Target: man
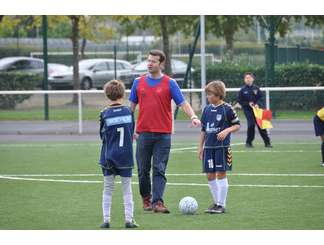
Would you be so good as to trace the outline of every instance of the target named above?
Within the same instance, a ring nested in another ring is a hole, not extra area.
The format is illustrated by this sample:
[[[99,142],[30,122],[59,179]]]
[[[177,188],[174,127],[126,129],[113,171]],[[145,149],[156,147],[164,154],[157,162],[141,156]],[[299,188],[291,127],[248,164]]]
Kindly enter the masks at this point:
[[[248,126],[247,131],[246,148],[253,148],[252,142],[255,137],[255,130],[256,120],[253,111],[252,107],[260,107],[262,99],[262,95],[261,90],[257,86],[253,84],[255,79],[254,73],[249,72],[244,73],[244,81],[245,85],[240,89],[238,97],[238,102],[241,106],[243,110],[246,117]],[[265,147],[272,148],[272,147],[268,133],[266,129],[262,129],[257,125],[260,135],[264,141]]]
[[[159,213],[170,213],[164,203],[163,198],[166,182],[165,174],[171,146],[172,118],[171,102],[172,98],[178,107],[179,105],[189,117],[194,127],[200,126],[200,121],[194,112],[189,103],[185,101],[184,97],[178,85],[175,80],[162,73],[162,69],[165,61],[165,54],[159,50],[151,50],[147,60],[148,73],[134,80],[129,99],[131,103],[131,108],[134,113],[137,103],[139,106],[139,114],[137,122],[135,137],[137,139],[136,154],[136,158],[138,167],[139,187],[143,202],[143,207],[145,211],[153,211]],[[151,161],[153,161],[152,190],[151,189],[151,181],[150,177]]]

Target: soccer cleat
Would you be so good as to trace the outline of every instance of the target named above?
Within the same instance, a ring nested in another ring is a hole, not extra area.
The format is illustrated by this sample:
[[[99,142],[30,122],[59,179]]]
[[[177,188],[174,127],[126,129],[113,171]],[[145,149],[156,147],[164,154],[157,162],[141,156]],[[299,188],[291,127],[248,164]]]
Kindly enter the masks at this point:
[[[270,144],[272,143],[266,143],[265,146],[267,148],[272,148],[274,147]]]
[[[125,224],[125,228],[130,229],[134,228],[138,228],[139,226],[135,221],[135,220],[130,221],[132,222],[126,222]]]
[[[213,210],[215,210],[217,208],[217,204],[212,204],[206,211],[205,209],[205,213],[214,213]]]
[[[153,211],[156,213],[170,213],[170,212],[164,204],[160,201],[158,201],[155,205]]]
[[[254,146],[253,147],[252,143],[246,143],[245,146],[247,148],[253,148]]]
[[[105,222],[99,227],[102,229],[106,229],[110,228],[110,223],[109,222]]]
[[[212,204],[206,211],[205,209],[205,213],[216,214],[220,214],[225,213],[225,208],[220,205]]]
[[[152,211],[152,207],[151,196],[146,196],[148,197],[143,198],[143,207],[144,211]]]
[[[225,208],[223,206],[219,205],[218,204],[216,209],[214,209],[214,213],[216,214],[220,214],[225,213]]]

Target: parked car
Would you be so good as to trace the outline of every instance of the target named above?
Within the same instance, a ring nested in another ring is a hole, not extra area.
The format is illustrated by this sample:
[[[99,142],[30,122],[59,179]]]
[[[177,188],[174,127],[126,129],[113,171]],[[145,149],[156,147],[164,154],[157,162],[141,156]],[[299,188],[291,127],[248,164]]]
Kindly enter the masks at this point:
[[[44,60],[35,58],[27,57],[8,57],[0,59],[0,71],[5,72],[19,72],[38,73],[42,73],[44,65],[43,66],[43,61]]]
[[[183,86],[183,84],[187,68],[187,64],[181,60],[171,59],[172,74],[173,72],[172,78],[173,78],[177,81],[180,86]],[[147,60],[146,60],[134,65],[132,75],[133,73],[133,78],[135,78],[147,73]],[[191,68],[191,72],[194,73],[195,69]]]
[[[86,89],[97,88],[102,89],[103,85],[108,81],[114,78],[114,59],[86,59],[79,62],[79,77],[81,84],[81,89]],[[68,88],[73,88],[73,68],[71,67],[67,71],[57,72],[49,77],[49,83],[53,89]],[[126,61],[122,60],[116,60],[116,79],[119,79],[125,82],[126,87],[129,87],[132,81],[132,67],[130,63]]]
[[[63,64],[53,63],[48,63],[48,75],[49,77],[59,73],[68,71],[71,68],[68,66]]]

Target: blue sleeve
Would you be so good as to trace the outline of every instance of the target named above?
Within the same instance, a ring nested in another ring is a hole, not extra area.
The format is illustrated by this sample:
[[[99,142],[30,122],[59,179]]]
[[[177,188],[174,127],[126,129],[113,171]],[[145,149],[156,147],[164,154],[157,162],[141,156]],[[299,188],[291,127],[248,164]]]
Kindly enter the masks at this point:
[[[185,101],[185,99],[176,81],[172,79],[170,79],[170,86],[171,96],[174,101],[176,104],[178,106],[184,103]]]
[[[263,95],[259,87],[258,90],[256,97],[256,102],[255,103],[261,106],[263,105]]]
[[[227,119],[228,120],[230,125],[240,124],[240,122],[236,112],[231,106],[228,106],[226,111],[226,115]]]
[[[139,80],[139,78],[136,78],[133,83],[130,94],[129,99],[129,101],[134,102],[132,103],[138,104],[137,88]]]
[[[207,109],[206,108],[208,107],[205,107],[202,114],[201,119],[201,131],[204,132],[206,131],[206,113]]]

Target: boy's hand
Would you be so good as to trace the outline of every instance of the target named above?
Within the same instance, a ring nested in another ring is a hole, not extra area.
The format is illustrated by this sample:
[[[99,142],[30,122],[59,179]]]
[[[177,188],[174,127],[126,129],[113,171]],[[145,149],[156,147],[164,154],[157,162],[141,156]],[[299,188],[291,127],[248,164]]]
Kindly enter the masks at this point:
[[[226,129],[217,134],[217,139],[221,141],[223,141],[229,133]]]
[[[203,151],[204,153],[203,148],[199,148],[198,152],[198,156],[201,161],[203,158]]]

